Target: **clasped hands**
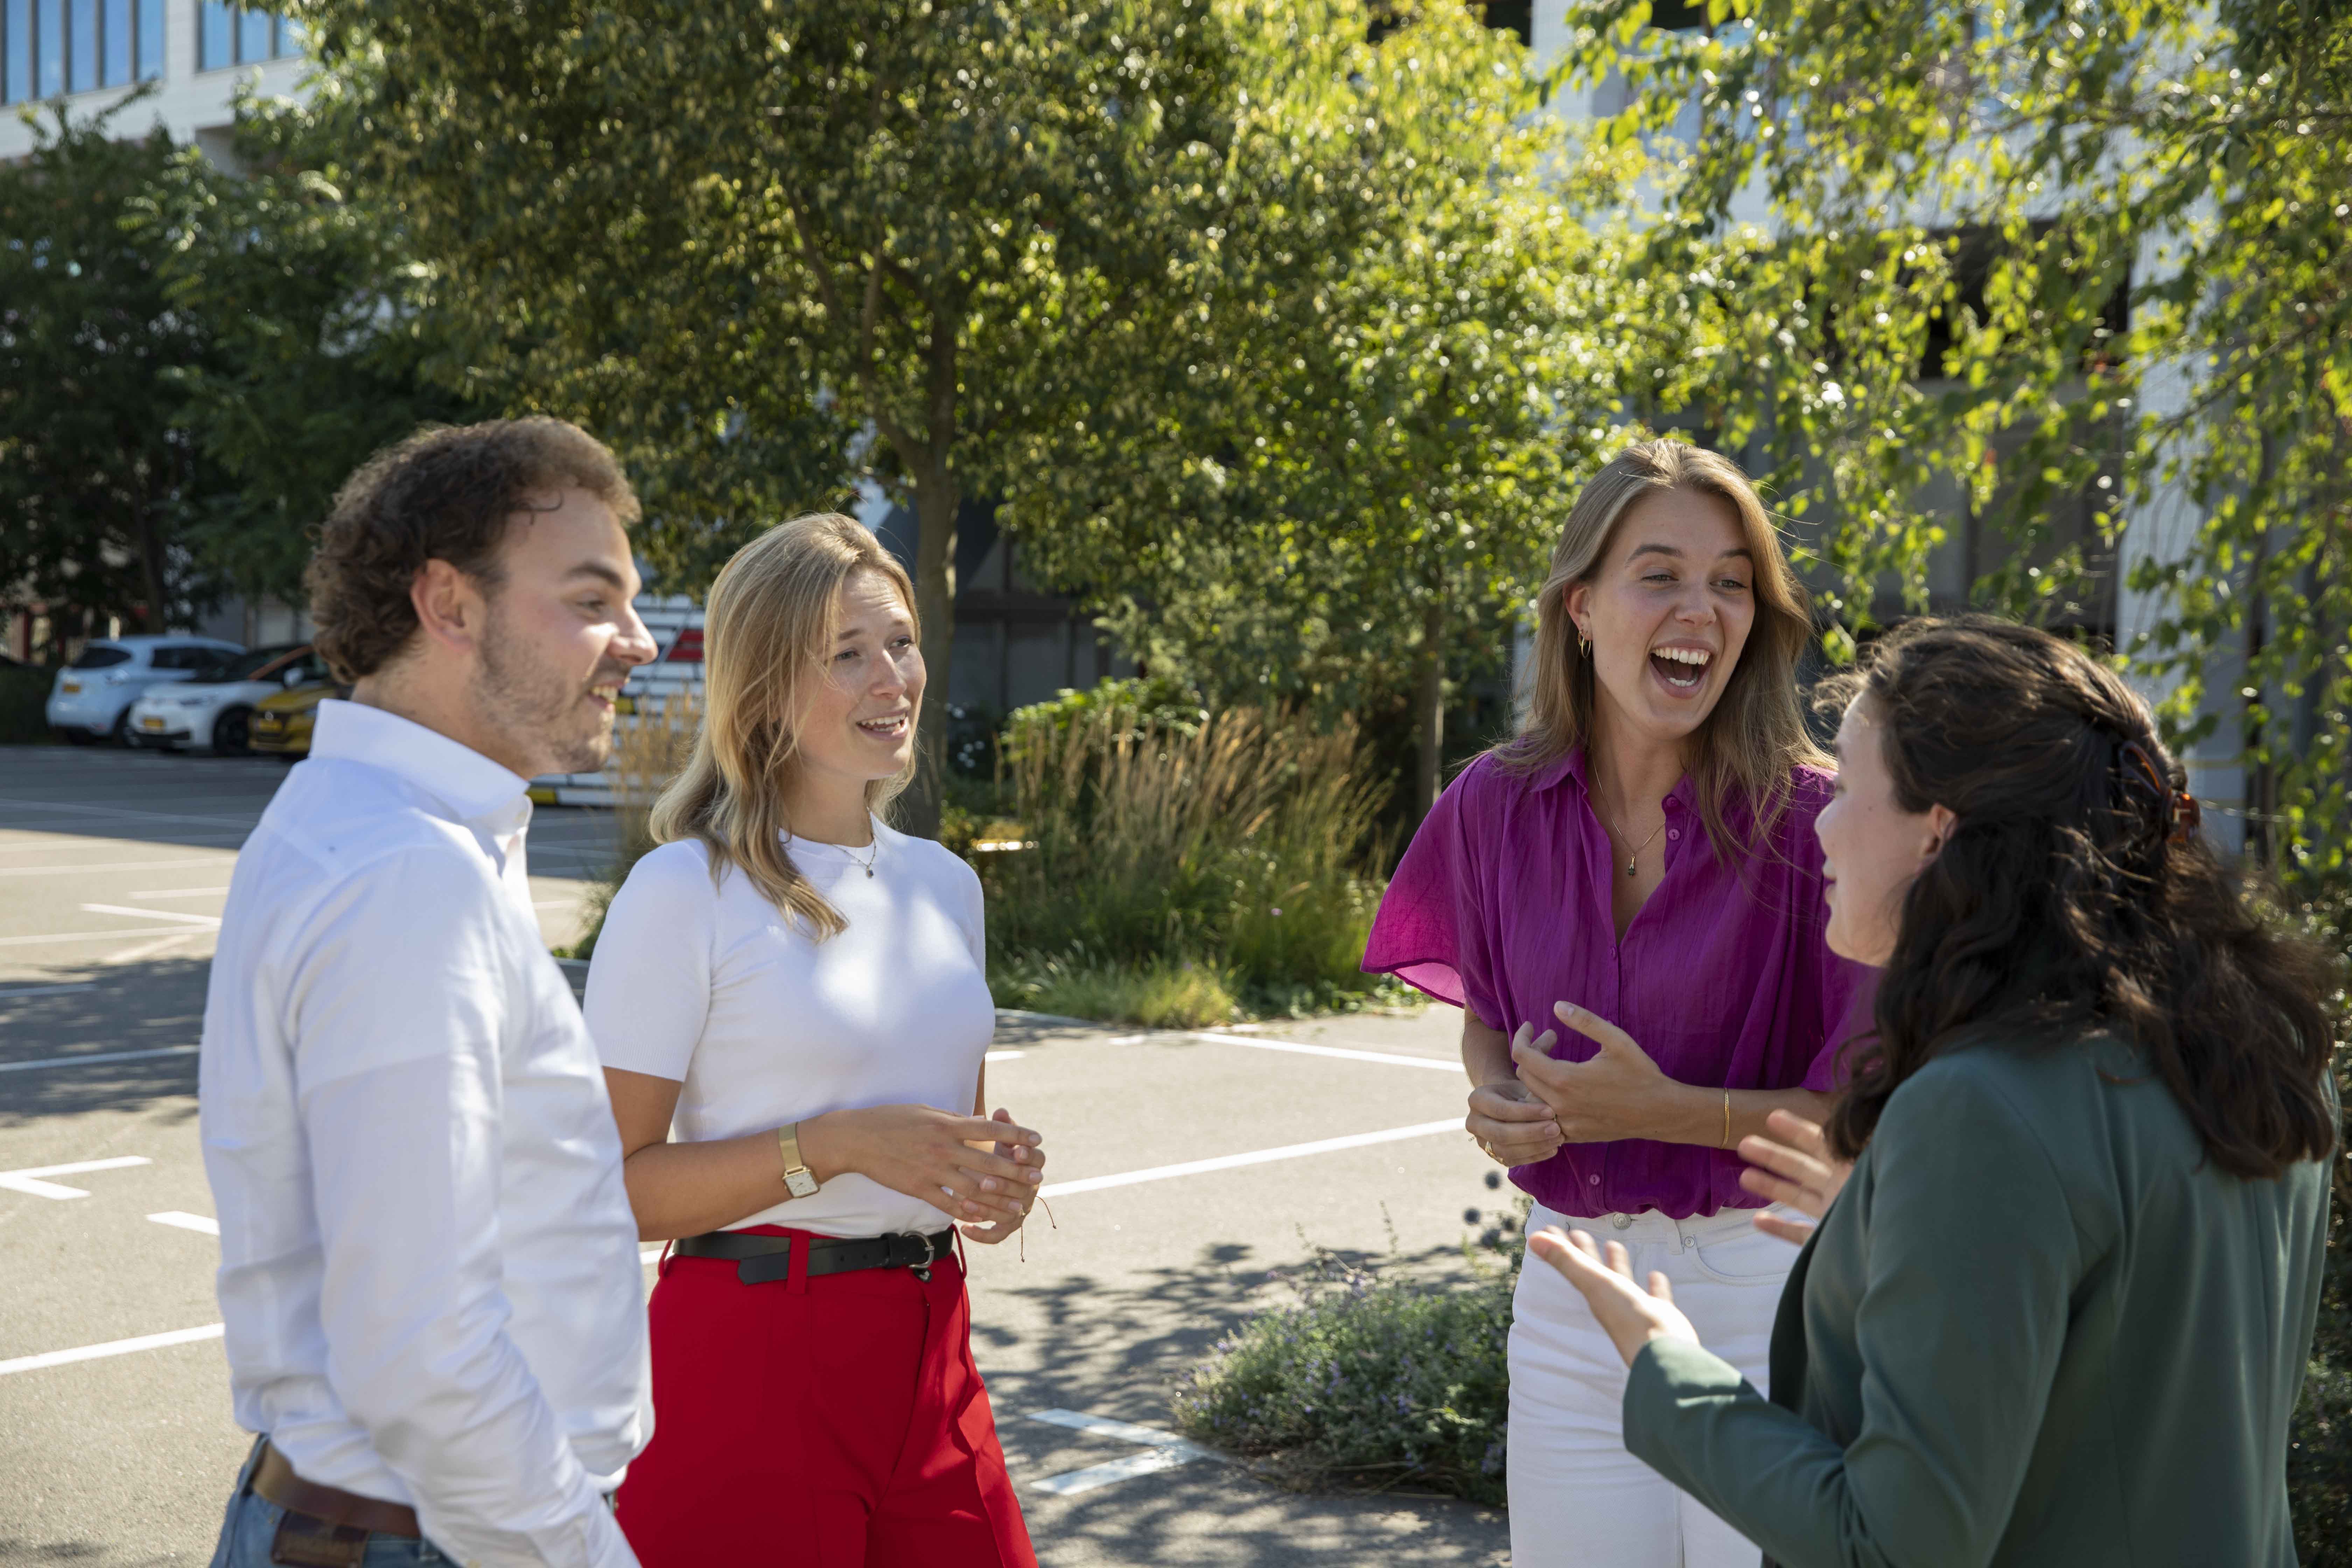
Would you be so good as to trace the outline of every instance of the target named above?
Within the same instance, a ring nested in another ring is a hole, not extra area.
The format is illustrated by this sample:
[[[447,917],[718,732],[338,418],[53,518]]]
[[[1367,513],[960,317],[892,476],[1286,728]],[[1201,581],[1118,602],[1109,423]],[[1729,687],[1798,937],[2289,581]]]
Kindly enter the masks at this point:
[[[1556,1060],[1549,1053],[1559,1037],[1553,1029],[1536,1037],[1532,1024],[1522,1023],[1510,1041],[1517,1078],[1484,1084],[1471,1093],[1465,1127],[1496,1158],[1509,1166],[1547,1160],[1565,1142],[1597,1142],[1654,1135],[1672,1098],[1681,1089],[1624,1030],[1564,1001],[1554,1005],[1559,1022],[1593,1040],[1601,1049],[1582,1063]]]
[[[1696,1330],[1673,1301],[1670,1283],[1663,1272],[1652,1271],[1646,1288],[1633,1280],[1627,1248],[1613,1239],[1601,1247],[1587,1231],[1550,1226],[1528,1237],[1528,1250],[1559,1272],[1583,1295],[1597,1320],[1628,1365],[1649,1341],[1663,1337],[1699,1343]],[[1798,1244],[1809,1237],[1846,1181],[1852,1165],[1829,1154],[1820,1125],[1782,1110],[1767,1118],[1771,1135],[1743,1138],[1738,1151],[1750,1165],[1740,1176],[1744,1189],[1811,1216],[1810,1223],[1759,1212],[1754,1222],[1759,1229]]]
[[[802,1148],[813,1166],[819,1164],[817,1145],[828,1168],[857,1171],[884,1186],[939,1206],[958,1218],[961,1234],[970,1241],[993,1246],[1013,1236],[1023,1225],[1043,1181],[1044,1155],[1041,1134],[1014,1123],[1009,1110],[1000,1108],[985,1120],[915,1103],[834,1112],[802,1126]]]

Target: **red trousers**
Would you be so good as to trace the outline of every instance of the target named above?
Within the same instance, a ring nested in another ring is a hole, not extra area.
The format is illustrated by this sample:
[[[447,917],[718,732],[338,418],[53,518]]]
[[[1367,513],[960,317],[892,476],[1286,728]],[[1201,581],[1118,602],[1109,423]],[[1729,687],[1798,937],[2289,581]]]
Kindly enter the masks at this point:
[[[796,1247],[789,1279],[744,1286],[728,1259],[669,1257],[649,1302],[656,1431],[617,1494],[618,1521],[645,1568],[692,1568],[761,1564],[788,1568],[1035,1568],[1035,1560],[997,1440],[990,1404],[970,1352],[968,1300],[961,1261],[952,1256],[933,1266],[927,1282],[907,1268],[878,1268],[807,1279]],[[814,1239],[798,1231],[761,1226],[756,1233]]]

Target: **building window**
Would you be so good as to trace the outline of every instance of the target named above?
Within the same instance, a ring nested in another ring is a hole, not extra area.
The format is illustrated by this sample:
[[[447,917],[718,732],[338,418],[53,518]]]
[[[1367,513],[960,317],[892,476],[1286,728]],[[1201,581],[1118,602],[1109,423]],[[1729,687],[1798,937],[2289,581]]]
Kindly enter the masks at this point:
[[[198,69],[208,70],[236,65],[252,65],[300,53],[299,29],[271,12],[211,0],[200,0]]]
[[[33,98],[32,0],[5,0],[5,9],[0,9],[0,101],[14,102],[27,100]]]
[[[163,73],[163,0],[0,0],[0,102],[13,103],[161,79]]]

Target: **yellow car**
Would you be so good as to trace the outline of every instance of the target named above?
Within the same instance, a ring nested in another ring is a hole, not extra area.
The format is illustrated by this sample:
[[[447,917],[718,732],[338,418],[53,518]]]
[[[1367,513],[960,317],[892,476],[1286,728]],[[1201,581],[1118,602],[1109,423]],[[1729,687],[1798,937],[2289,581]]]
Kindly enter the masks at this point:
[[[278,755],[290,763],[308,755],[319,703],[324,698],[348,696],[349,687],[322,682],[299,687],[261,700],[254,705],[248,727],[248,748],[255,752]]]

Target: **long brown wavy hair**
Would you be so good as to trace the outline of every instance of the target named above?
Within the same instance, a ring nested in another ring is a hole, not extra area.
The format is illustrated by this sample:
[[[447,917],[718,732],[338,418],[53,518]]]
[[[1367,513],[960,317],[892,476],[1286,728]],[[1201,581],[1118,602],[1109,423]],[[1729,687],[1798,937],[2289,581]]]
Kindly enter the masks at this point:
[[[1914,621],[1879,642],[1863,670],[1822,683],[1823,704],[1867,701],[1900,806],[1915,814],[1941,804],[1957,816],[1948,842],[1906,890],[1897,940],[1876,992],[1875,1031],[1850,1047],[1853,1081],[1827,1123],[1832,1149],[1852,1159],[1869,1139],[1891,1094],[1929,1061],[1987,1027],[2101,1029],[2137,1042],[2199,1131],[2210,1159],[2240,1177],[2276,1177],[2291,1163],[2326,1157],[2336,1137],[2324,1081],[2331,1056],[2326,959],[2255,909],[2196,826],[2182,768],[2162,745],[2147,708],[2117,674],[2055,636],[1988,616]]]
[[[784,786],[796,764],[800,722],[814,682],[822,679],[835,631],[838,594],[854,574],[866,570],[884,576],[898,594],[910,623],[918,620],[912,586],[903,568],[862,524],[839,513],[806,515],[780,524],[740,550],[720,571],[707,599],[704,713],[688,763],[654,805],[649,827],[659,844],[692,837],[705,844],[714,883],[733,865],[793,922],[821,942],[846,929],[843,917],[800,872],[785,846]],[[881,814],[914,776],[913,762],[898,774],[866,784],[868,810]]]
[[[1682,489],[1713,496],[1731,507],[1752,560],[1756,616],[1741,655],[1714,710],[1692,737],[1688,767],[1710,843],[1718,856],[1736,864],[1751,847],[1766,843],[1790,797],[1797,766],[1834,767],[1809,735],[1797,695],[1797,667],[1813,634],[1807,592],[1788,563],[1776,531],[1750,480],[1730,458],[1668,437],[1629,445],[1589,480],[1571,507],[1538,598],[1528,712],[1518,734],[1494,749],[1499,764],[1516,773],[1536,773],[1591,740],[1596,700],[1594,671],[1565,605],[1570,587],[1592,576],[1605,559],[1618,523],[1636,502],[1656,492]],[[1752,813],[1745,844],[1727,826],[1727,806],[1737,798]]]

